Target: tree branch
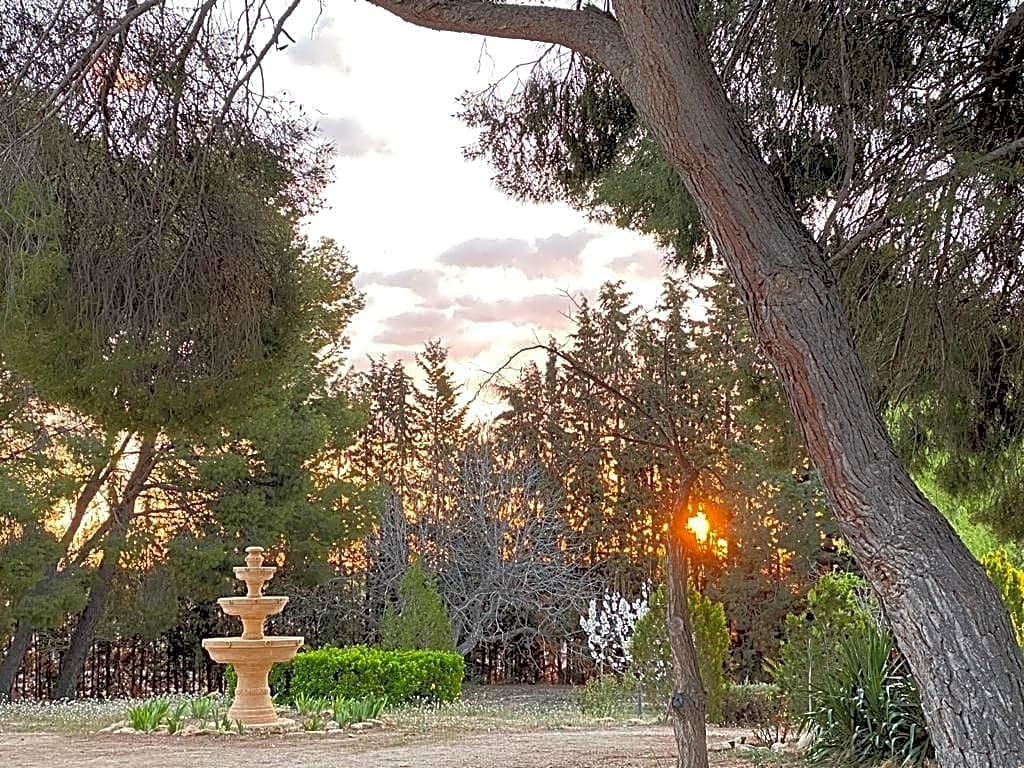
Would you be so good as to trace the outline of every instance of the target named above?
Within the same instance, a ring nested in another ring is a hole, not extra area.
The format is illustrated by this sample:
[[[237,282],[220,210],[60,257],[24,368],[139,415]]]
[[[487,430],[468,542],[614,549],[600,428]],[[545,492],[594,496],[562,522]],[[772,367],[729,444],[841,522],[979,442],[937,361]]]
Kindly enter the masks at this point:
[[[579,52],[604,66],[618,79],[625,74],[632,59],[615,17],[592,5],[585,5],[579,10],[528,5],[501,4],[487,0],[369,0],[375,5],[415,25],[441,31],[461,32],[503,38],[528,40],[559,45]]]

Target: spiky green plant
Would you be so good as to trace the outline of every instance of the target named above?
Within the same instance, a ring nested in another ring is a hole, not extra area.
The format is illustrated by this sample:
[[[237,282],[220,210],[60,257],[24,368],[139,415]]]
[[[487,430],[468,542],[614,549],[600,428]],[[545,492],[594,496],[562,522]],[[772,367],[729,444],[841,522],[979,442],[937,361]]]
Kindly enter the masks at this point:
[[[299,712],[304,715],[322,715],[329,707],[329,701],[325,697],[301,693],[294,696],[294,705]]]
[[[898,652],[891,634],[885,629],[872,626],[865,632],[850,635],[839,644],[838,663],[831,675],[820,682],[813,692],[814,705],[802,720],[804,728],[810,729],[812,741],[808,754],[810,760],[865,768],[887,762],[916,767],[934,755],[916,686],[905,660]]]
[[[158,728],[168,713],[170,702],[163,697],[145,701],[128,709],[128,722],[134,730],[145,732],[150,732]]]
[[[189,707],[189,702],[181,701],[169,709],[165,719],[168,731],[172,735],[179,731],[184,720],[186,712]]]
[[[350,724],[378,718],[387,705],[387,697],[368,697],[360,699],[351,699],[343,697],[337,697],[332,701],[331,708],[334,721],[343,727]]]

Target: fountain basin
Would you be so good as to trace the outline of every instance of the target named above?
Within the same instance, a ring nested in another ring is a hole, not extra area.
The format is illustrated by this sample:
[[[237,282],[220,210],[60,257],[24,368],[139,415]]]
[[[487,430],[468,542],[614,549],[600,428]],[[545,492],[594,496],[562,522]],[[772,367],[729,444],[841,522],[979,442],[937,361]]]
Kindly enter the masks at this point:
[[[281,612],[288,601],[289,597],[279,596],[269,596],[267,597],[227,597],[218,599],[218,604],[226,615],[239,617],[243,622],[242,640],[258,640],[264,638],[263,629],[264,622],[267,617]]]
[[[202,641],[202,647],[206,649],[212,659],[219,663],[236,665],[256,663],[265,664],[269,668],[271,664],[291,660],[304,642],[304,638],[297,636],[271,636],[256,640],[249,640],[239,637],[207,638]]]
[[[234,700],[228,712],[229,719],[240,721],[247,726],[276,726],[279,721],[271,699],[267,676],[272,664],[291,660],[303,643],[305,638],[294,636],[272,636],[250,641],[241,637],[209,638],[203,640],[202,645],[213,660],[219,663],[232,665],[237,675],[237,681]]]
[[[233,568],[234,576],[240,580],[246,582],[248,589],[247,596],[254,598],[262,596],[262,591],[265,583],[273,577],[278,568],[271,566],[237,566]]]

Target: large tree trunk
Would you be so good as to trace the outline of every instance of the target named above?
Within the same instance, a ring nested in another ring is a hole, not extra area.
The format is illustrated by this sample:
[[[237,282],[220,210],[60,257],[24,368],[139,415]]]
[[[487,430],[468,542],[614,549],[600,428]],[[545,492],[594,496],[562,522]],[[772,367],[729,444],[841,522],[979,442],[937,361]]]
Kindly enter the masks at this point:
[[[72,517],[60,541],[59,548],[62,557],[66,558],[90,506],[109,475],[116,469],[130,438],[126,437],[104,466],[96,468],[87,479],[82,488],[77,499]],[[31,644],[31,638],[35,628],[25,618],[18,621],[15,635],[7,649],[0,667],[0,699],[10,698],[14,683],[25,656]],[[45,594],[59,576],[59,561],[53,561],[48,566],[44,577],[32,588],[31,592]]]
[[[7,649],[2,663],[0,663],[0,702],[11,698],[18,672],[31,643],[33,632],[32,626],[26,620],[19,620],[16,626],[15,632]]]
[[[622,82],[691,191],[740,291],[757,338],[780,374],[788,399],[847,542],[884,605],[898,641],[916,677],[939,761],[944,767],[1024,766],[1024,664],[1001,599],[948,523],[917,489],[899,460],[866,390],[863,374],[829,266],[778,182],[770,173],[729,103],[714,71],[691,4],[672,0],[618,3],[616,7],[633,64]]]
[[[67,648],[61,657],[59,675],[54,687],[53,696],[57,699],[74,699],[77,695],[77,686],[82,673],[100,621],[106,608],[121,551],[121,541],[123,530],[110,530],[97,576],[90,590],[87,604],[79,616]]]
[[[682,536],[687,523],[687,505],[676,503],[666,540],[667,596],[667,622],[670,648],[672,652],[675,687],[669,706],[677,747],[677,768],[708,768],[706,730],[706,692],[700,678],[687,595],[688,583],[687,550]]]
[[[745,303],[756,336],[779,373],[791,407],[849,546],[883,603],[897,639],[915,674],[940,764],[946,768],[1020,768],[1024,762],[1024,664],[1001,599],[950,526],[913,483],[897,456],[866,391],[863,373],[829,266],[777,179],[773,177],[728,101],[713,68],[707,45],[698,28],[695,0],[617,0],[614,17],[590,7],[578,11],[473,0],[370,0],[409,21],[432,28],[533,40],[571,47],[605,66],[619,80],[695,199]]]
[[[117,503],[109,510],[112,520],[103,549],[103,554],[97,576],[90,590],[87,603],[79,617],[67,648],[61,658],[59,676],[54,688],[54,697],[58,699],[72,699],[76,697],[78,682],[81,676],[100,621],[106,609],[124,542],[133,517],[136,502],[151,474],[156,462],[155,437],[147,435],[141,438],[136,462]]]

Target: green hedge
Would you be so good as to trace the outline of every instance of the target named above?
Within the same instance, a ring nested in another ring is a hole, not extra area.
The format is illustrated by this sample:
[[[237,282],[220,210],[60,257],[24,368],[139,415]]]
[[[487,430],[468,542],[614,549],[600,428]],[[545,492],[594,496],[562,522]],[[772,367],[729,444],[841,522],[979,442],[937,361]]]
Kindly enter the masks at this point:
[[[270,673],[270,688],[276,700],[287,703],[297,695],[316,697],[360,699],[367,697],[386,696],[391,704],[413,701],[442,702],[459,698],[464,672],[464,661],[459,654],[448,651],[424,650],[384,650],[362,646],[328,647],[299,653],[289,664],[275,664]],[[229,694],[234,688],[234,674],[230,666],[227,671]]]
[[[448,651],[424,650],[384,650],[362,646],[328,647],[300,654],[292,661],[289,695],[359,698],[384,695],[392,704],[410,701],[451,701],[459,698],[464,672],[464,661],[459,654]]]

